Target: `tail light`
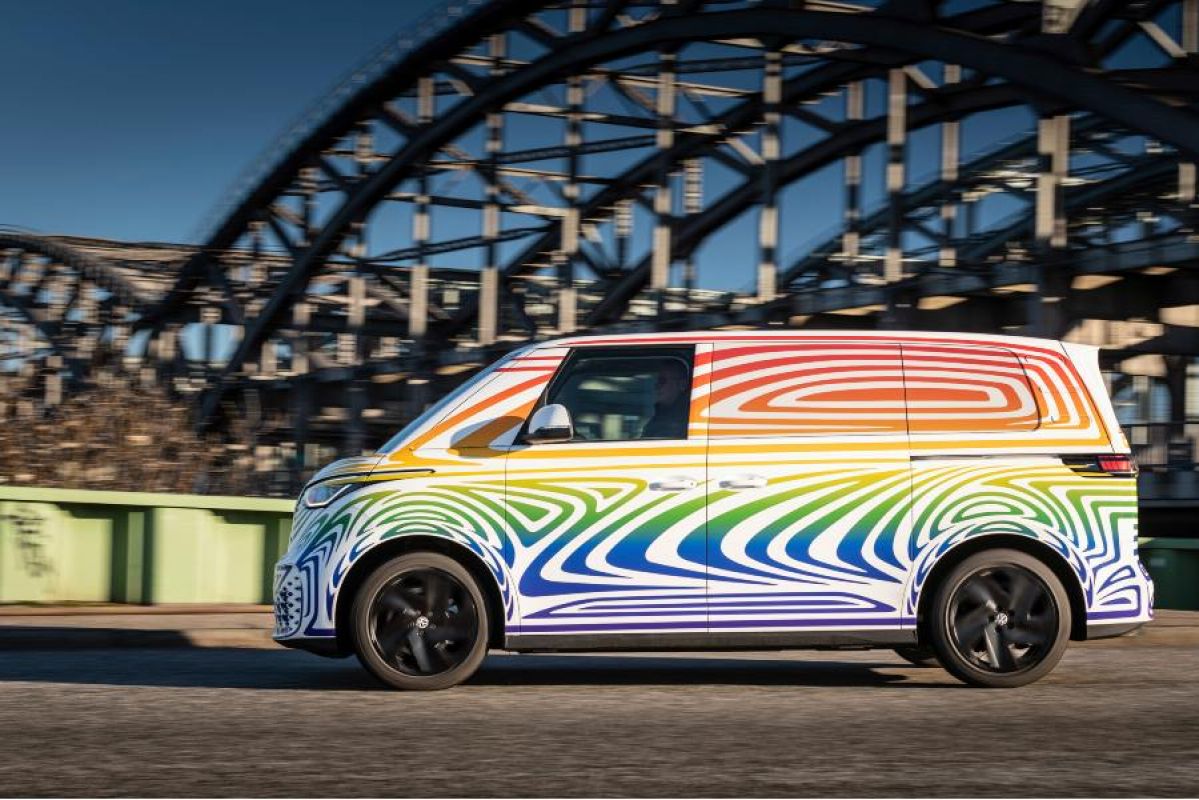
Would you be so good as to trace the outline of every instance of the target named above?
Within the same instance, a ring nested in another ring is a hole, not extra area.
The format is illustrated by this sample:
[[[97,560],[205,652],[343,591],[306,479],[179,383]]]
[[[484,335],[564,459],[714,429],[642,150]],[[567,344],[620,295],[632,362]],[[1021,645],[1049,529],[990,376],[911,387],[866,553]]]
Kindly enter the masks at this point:
[[[1134,459],[1129,454],[1098,454],[1100,455],[1064,456],[1062,461],[1074,471],[1080,474],[1096,477],[1135,477],[1138,473],[1138,468]]]
[[[1135,476],[1138,472],[1138,468],[1133,458],[1129,455],[1100,455],[1098,458],[1099,467],[1105,472],[1114,476],[1127,477]]]

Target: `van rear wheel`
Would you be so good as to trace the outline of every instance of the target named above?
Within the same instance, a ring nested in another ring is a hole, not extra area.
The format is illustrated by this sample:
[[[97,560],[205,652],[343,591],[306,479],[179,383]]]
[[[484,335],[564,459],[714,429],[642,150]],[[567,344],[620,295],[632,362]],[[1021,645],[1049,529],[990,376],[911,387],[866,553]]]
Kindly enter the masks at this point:
[[[1061,658],[1068,644],[1071,625],[1069,599],[1059,579],[1046,564],[1025,552],[1007,549],[994,549],[971,555],[951,570],[934,590],[928,635],[940,663],[957,678],[972,685],[999,688],[1016,687],[1032,683],[1051,671]]]
[[[411,553],[386,562],[372,573],[356,596],[352,612],[355,648],[360,661],[375,677],[396,688],[412,690],[444,689],[467,680],[479,668],[487,652],[489,619],[483,594],[468,570],[452,559],[437,553]]]

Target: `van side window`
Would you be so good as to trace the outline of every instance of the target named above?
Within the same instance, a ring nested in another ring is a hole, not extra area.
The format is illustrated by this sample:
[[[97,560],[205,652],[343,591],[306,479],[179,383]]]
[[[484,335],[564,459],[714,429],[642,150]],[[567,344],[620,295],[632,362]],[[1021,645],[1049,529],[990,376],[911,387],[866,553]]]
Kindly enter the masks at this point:
[[[899,345],[884,341],[821,341],[816,339],[800,342],[752,342],[718,343],[715,348],[708,401],[698,412],[711,438],[780,436],[816,436],[869,434],[904,435],[906,431],[903,379]]]
[[[1042,414],[1029,378],[1016,353],[1003,348],[905,341],[902,345],[905,381],[907,390],[909,428],[912,433],[997,433],[1035,430],[1040,426]]]
[[[545,396],[544,404],[561,404],[570,411],[575,428],[576,439],[584,441],[616,441],[687,438],[691,393],[692,347],[654,348],[581,348],[575,351],[551,384]]]

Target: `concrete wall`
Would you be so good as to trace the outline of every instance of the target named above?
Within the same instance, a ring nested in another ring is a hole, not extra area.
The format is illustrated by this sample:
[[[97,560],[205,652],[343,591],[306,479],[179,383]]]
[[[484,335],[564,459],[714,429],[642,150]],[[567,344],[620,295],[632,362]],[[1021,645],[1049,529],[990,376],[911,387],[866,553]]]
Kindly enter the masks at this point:
[[[294,501],[272,499],[0,487],[0,603],[32,602],[215,603],[270,603],[273,565],[286,548]]]

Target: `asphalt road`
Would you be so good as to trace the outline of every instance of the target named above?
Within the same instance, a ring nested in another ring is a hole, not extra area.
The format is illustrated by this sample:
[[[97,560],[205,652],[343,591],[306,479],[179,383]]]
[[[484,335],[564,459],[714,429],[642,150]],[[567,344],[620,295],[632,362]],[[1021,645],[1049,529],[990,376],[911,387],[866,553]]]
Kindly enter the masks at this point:
[[[1096,643],[1073,647],[1053,676],[1021,690],[987,691],[961,687],[940,670],[909,668],[888,653],[771,653],[706,656],[493,656],[470,684],[446,692],[417,694],[382,691],[352,660],[331,661],[288,650],[140,649],[0,653],[0,795],[720,795],[1194,795],[1199,792],[1199,647],[1119,647]]]

